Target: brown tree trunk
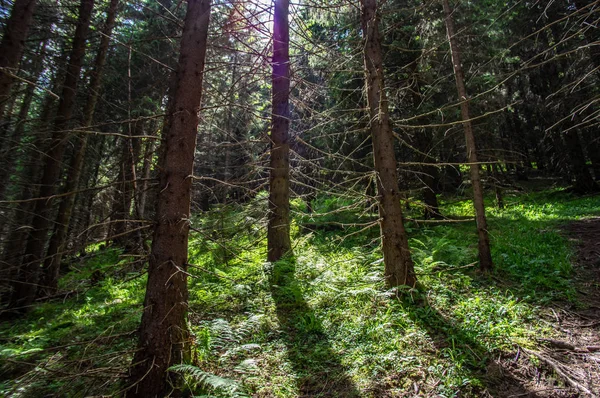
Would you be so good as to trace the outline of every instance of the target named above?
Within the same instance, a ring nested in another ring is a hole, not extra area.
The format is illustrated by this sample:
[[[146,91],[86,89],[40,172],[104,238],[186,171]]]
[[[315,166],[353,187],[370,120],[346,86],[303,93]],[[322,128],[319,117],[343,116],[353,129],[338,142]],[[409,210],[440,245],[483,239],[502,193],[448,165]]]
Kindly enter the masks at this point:
[[[85,53],[86,38],[91,18],[94,0],[82,0],[80,5],[79,18],[73,41],[73,44],[61,97],[54,124],[53,133],[49,149],[46,154],[45,162],[40,187],[40,197],[48,198],[53,195],[60,175],[62,159],[66,148],[67,130],[71,117],[78,85],[80,71]],[[48,236],[48,228],[51,216],[51,200],[45,199],[36,202],[32,224],[32,231],[28,240],[18,280],[15,285],[10,307],[25,307],[32,303],[35,297],[40,273],[40,267]]]
[[[5,198],[6,189],[9,184],[11,176],[17,168],[17,157],[18,151],[15,151],[15,148],[20,146],[22,140],[30,109],[35,93],[35,85],[29,84],[25,92],[17,118],[17,122],[8,144],[2,151],[1,155],[4,166],[0,168],[0,200]],[[38,55],[35,60],[32,70],[32,76],[35,76],[35,81],[37,81],[43,69],[44,64],[43,59],[46,51],[47,39],[40,44],[40,48],[37,50]]]
[[[42,284],[45,288],[48,295],[56,292],[62,256],[65,249],[65,243],[75,201],[76,195],[72,194],[63,198],[58,211],[54,232],[51,238],[44,262],[44,280]],[[115,19],[119,0],[111,0],[107,13],[107,17],[102,34],[100,45],[94,64],[94,68],[91,74],[90,83],[88,90],[90,94],[84,109],[84,117],[82,125],[84,129],[92,125],[95,107],[98,99],[103,69],[105,63]],[[72,159],[64,189],[65,193],[76,191],[81,177],[87,146],[87,139],[88,135],[84,133],[80,138],[80,143]]]
[[[30,148],[27,153],[26,160],[19,164],[24,169],[19,175],[21,188],[17,198],[23,201],[10,210],[12,216],[8,217],[11,221],[7,234],[2,236],[2,274],[7,275],[6,280],[15,281],[19,276],[20,265],[22,264],[22,258],[31,228],[31,224],[35,202],[28,200],[38,196],[39,188],[35,182],[39,180],[42,173],[39,156],[41,143],[49,137],[49,128],[55,105],[54,97],[48,95],[42,107],[39,117],[40,122],[35,125],[38,135],[33,136],[33,142],[29,143]],[[12,291],[4,295],[2,302],[10,301]],[[14,290],[14,283],[12,289]]]
[[[103,219],[102,209],[105,207],[100,204],[100,209],[93,204],[98,192],[90,190],[78,196],[76,201],[80,204],[75,206],[75,216],[72,217],[70,237],[74,235],[72,253],[79,252],[80,255],[86,255],[86,245],[95,230],[92,223],[96,218]],[[98,184],[99,175],[106,143],[106,136],[100,135],[91,139],[93,140],[89,143],[90,147],[95,149],[91,154],[88,150],[88,156],[86,156],[86,164],[83,171],[83,176],[80,180],[79,189],[96,187]]]
[[[183,31],[177,77],[177,87],[174,97],[174,113],[170,115],[169,130],[166,140],[160,179],[160,188],[154,236],[149,263],[147,288],[141,324],[138,350],[133,358],[129,380],[132,386],[127,392],[127,397],[153,398],[165,396],[173,388],[167,370],[169,366],[182,362],[189,352],[189,335],[186,323],[188,294],[186,273],[192,177],[198,122],[198,114],[200,106],[210,11],[210,0],[189,0]]]
[[[372,139],[374,163],[375,167],[379,200],[379,211],[386,284],[390,287],[403,285],[414,286],[416,282],[413,263],[410,253],[407,234],[404,228],[395,158],[393,134],[389,117],[388,104],[385,91],[383,71],[383,60],[376,0],[361,0],[361,21],[363,33],[365,38],[364,53],[364,58],[366,89],[370,120],[370,130]]]
[[[122,156],[120,164],[120,171],[118,177],[120,183],[115,202],[114,211],[116,219],[112,229],[113,242],[117,245],[126,248],[127,252],[139,246],[141,242],[134,241],[137,235],[133,236],[127,232],[132,226],[132,206],[133,204],[136,220],[138,217],[138,210],[136,193],[137,189],[135,167],[140,149],[140,138],[134,138],[143,134],[143,122],[139,121],[134,124],[134,130],[128,129],[129,138],[122,138]]]
[[[441,219],[442,217],[439,209],[439,205],[436,192],[439,175],[438,168],[430,164],[436,159],[429,155],[429,154],[433,140],[433,133],[424,129],[416,132],[416,144],[417,148],[421,153],[421,161],[424,163],[429,163],[420,167],[421,171],[420,178],[424,185],[423,200],[425,207],[424,213],[423,215],[425,219]]]
[[[37,0],[15,0],[10,18],[7,23],[2,41],[0,45],[0,121],[4,116],[5,106],[10,95],[13,82],[12,74],[16,74],[23,51],[26,38],[31,24],[36,3]]]
[[[480,267],[482,271],[489,271],[493,269],[493,265],[491,255],[483,195],[483,190],[480,178],[480,171],[477,158],[476,145],[470,118],[469,106],[467,94],[464,82],[464,76],[461,64],[461,59],[459,47],[455,35],[455,29],[451,11],[448,0],[443,0],[447,32],[451,53],[459,100],[461,101],[461,114],[465,134],[467,153],[467,158],[470,164],[470,175],[473,188],[475,213],[478,233],[478,243]]]
[[[289,101],[290,84],[289,65],[289,24],[288,20],[289,0],[275,0],[273,31],[272,114],[270,169],[269,219],[267,235],[268,245],[268,261],[276,261],[291,250],[289,207],[290,186],[289,169],[289,126],[290,122]]]

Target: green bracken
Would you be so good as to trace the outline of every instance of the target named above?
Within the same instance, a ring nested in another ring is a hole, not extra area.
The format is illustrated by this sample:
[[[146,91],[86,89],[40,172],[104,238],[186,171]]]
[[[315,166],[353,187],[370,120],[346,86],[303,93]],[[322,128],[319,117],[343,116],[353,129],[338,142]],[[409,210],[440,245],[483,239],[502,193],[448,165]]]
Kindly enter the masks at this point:
[[[193,363],[173,369],[187,375],[188,387],[197,395],[225,396],[292,397],[302,394],[374,397],[400,395],[417,387],[445,396],[477,396],[495,386],[486,369],[494,358],[514,352],[516,345],[533,347],[537,336],[551,336],[552,331],[541,319],[542,306],[558,301],[576,301],[576,290],[572,283],[572,248],[560,229],[565,223],[600,213],[599,197],[578,197],[557,190],[505,196],[505,210],[489,209],[490,236],[496,269],[492,275],[480,274],[472,264],[477,259],[474,223],[469,221],[437,224],[408,223],[410,241],[419,281],[416,289],[405,289],[399,297],[384,288],[376,228],[364,229],[364,223],[375,218],[360,206],[342,199],[318,198],[313,215],[308,215],[299,199],[292,203],[294,255],[274,264],[265,263],[265,202],[262,196],[247,204],[221,207],[220,211],[197,216],[190,246],[190,310],[188,321],[195,340]],[[0,395],[20,397],[118,394],[136,342],[134,332],[140,318],[145,278],[115,249],[94,247],[86,259],[72,260],[69,273],[62,279],[62,291],[77,291],[68,298],[39,303],[23,320],[0,324]],[[453,219],[467,219],[473,214],[470,202],[461,198],[447,198],[442,203],[442,214]],[[340,207],[344,225],[328,225]],[[418,219],[417,208],[408,217]]]

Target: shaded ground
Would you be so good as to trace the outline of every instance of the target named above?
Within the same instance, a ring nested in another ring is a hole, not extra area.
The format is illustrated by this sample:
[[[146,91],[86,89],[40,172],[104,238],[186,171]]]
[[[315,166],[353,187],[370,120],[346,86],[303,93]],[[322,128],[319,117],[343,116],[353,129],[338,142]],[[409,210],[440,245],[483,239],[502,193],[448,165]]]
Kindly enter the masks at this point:
[[[576,256],[573,260],[573,264],[579,304],[560,304],[546,308],[543,319],[557,332],[552,339],[540,339],[543,349],[536,351],[523,349],[519,347],[514,357],[499,358],[488,366],[488,372],[491,377],[497,376],[497,381],[489,392],[496,397],[600,397],[600,216],[571,223],[564,226],[561,230],[576,247]]]
[[[304,397],[360,397],[359,393],[346,373],[347,371],[332,348],[319,320],[306,302],[294,277],[295,269],[295,259],[276,262],[272,273],[271,288],[276,307],[277,317],[284,333],[285,343],[288,349],[288,356],[298,377],[299,398]]]

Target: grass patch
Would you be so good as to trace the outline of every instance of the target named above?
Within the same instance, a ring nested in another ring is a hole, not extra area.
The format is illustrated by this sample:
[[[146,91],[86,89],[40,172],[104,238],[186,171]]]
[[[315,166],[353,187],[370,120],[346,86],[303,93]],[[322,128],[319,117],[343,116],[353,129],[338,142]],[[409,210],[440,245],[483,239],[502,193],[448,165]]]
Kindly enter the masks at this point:
[[[196,217],[190,243],[190,326],[196,341],[194,366],[176,369],[188,376],[189,388],[197,394],[253,396],[262,397],[329,396],[355,396],[376,397],[400,395],[415,389],[445,396],[479,396],[494,384],[487,371],[493,358],[513,350],[515,345],[534,346],[536,337],[549,336],[553,333],[540,319],[541,307],[556,300],[575,300],[575,288],[572,284],[571,249],[559,230],[563,223],[600,213],[598,197],[578,198],[555,190],[542,193],[507,195],[505,210],[489,209],[490,234],[496,270],[492,275],[482,275],[473,267],[463,267],[476,261],[476,240],[474,223],[456,223],[433,226],[409,224],[410,242],[420,283],[419,288],[407,291],[401,300],[384,288],[377,229],[346,225],[329,228],[302,229],[303,224],[343,220],[343,224],[362,223],[373,216],[348,200],[321,198],[313,205],[316,214],[308,215],[299,201],[293,203],[294,256],[274,264],[266,263],[265,231],[266,199],[261,196],[247,205],[231,205]],[[77,383],[58,372],[75,373],[82,370],[104,368],[124,372],[136,342],[132,336],[114,338],[109,345],[102,340],[54,350],[49,348],[132,331],[138,325],[145,278],[121,282],[123,275],[108,276],[120,259],[118,251],[100,250],[64,278],[62,287],[87,286],[86,294],[61,302],[44,303],[18,323],[0,325],[0,358],[5,360],[0,394],[33,397],[51,393],[74,397],[85,388],[88,394],[111,394],[123,387],[118,381],[109,387],[83,379]],[[454,218],[473,216],[470,201],[456,198],[442,203],[442,214]],[[100,268],[107,277],[90,288],[91,276]]]

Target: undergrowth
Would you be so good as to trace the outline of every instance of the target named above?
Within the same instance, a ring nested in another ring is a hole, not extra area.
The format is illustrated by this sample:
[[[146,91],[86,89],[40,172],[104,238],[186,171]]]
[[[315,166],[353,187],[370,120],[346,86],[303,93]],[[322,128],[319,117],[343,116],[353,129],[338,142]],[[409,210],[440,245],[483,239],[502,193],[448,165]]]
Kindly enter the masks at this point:
[[[561,224],[600,213],[598,197],[577,198],[557,191],[507,195],[505,210],[488,209],[492,253],[496,268],[492,275],[481,275],[474,264],[477,259],[474,223],[463,220],[473,216],[469,200],[446,198],[441,207],[444,216],[464,221],[438,224],[407,223],[419,284],[416,289],[405,289],[400,298],[384,288],[377,227],[365,228],[376,218],[371,209],[344,199],[320,198],[313,206],[315,213],[307,214],[303,202],[294,201],[294,255],[274,264],[265,262],[266,199],[262,196],[245,205],[230,205],[195,217],[190,244],[190,305],[189,324],[195,340],[193,363],[176,366],[172,370],[185,375],[188,390],[196,395],[276,397],[312,396],[369,397],[404,396],[421,390],[444,396],[477,396],[494,388],[494,380],[487,370],[494,359],[514,350],[516,344],[526,347],[535,345],[535,338],[553,334],[539,316],[543,306],[558,300],[575,301],[576,291],[572,283],[571,248],[560,230]],[[139,324],[145,277],[127,273],[128,261],[115,249],[96,249],[89,257],[73,263],[62,281],[62,289],[78,291],[73,297],[39,304],[23,320],[0,324],[0,395],[17,397],[119,395],[136,342],[134,331]]]

